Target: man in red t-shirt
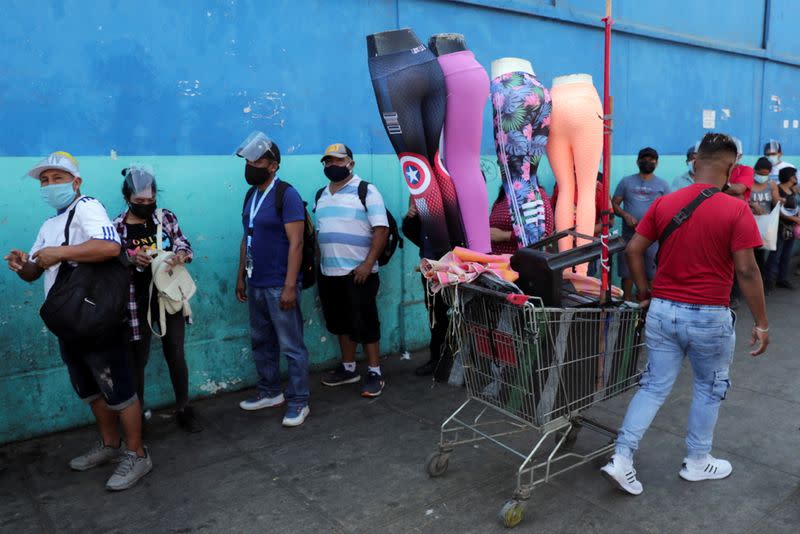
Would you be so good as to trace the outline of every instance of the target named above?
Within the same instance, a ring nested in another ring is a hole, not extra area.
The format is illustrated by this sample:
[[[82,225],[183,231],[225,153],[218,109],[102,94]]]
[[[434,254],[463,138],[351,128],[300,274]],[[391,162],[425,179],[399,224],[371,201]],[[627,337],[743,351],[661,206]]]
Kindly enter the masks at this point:
[[[750,344],[759,344],[750,354],[755,357],[764,352],[769,342],[767,317],[760,274],[752,250],[761,245],[760,233],[747,204],[725,194],[712,194],[661,244],[658,267],[653,282],[651,302],[643,257],[649,246],[659,239],[675,216],[709,187],[722,188],[728,181],[736,160],[736,145],[729,136],[708,133],[701,142],[695,163],[696,183],[656,200],[639,223],[626,249],[626,255],[642,306],[649,307],[646,325],[648,364],[640,382],[640,388],[632,400],[618,435],[614,457],[601,471],[612,484],[630,494],[637,495],[644,491],[633,467],[633,457],[641,439],[669,393],[680,371],[683,358],[688,356],[694,373],[694,396],[689,413],[686,443],[688,452],[679,475],[689,481],[725,478],[733,471],[730,463],[710,455],[719,407],[729,387],[729,368],[735,344],[734,315],[728,306],[734,271],[742,292],[755,320]]]
[[[732,138],[737,148],[737,156],[736,163],[730,177],[724,192],[729,195],[749,203],[754,181],[755,172],[752,167],[740,164],[739,162],[743,156],[743,150],[741,141],[737,138]]]

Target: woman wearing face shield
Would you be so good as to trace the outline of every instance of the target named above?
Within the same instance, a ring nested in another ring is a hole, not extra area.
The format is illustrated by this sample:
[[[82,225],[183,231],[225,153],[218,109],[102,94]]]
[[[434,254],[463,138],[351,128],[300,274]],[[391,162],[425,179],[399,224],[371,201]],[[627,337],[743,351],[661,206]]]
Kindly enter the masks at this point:
[[[146,165],[132,165],[122,171],[124,178],[122,193],[128,208],[113,221],[122,240],[122,256],[130,268],[129,335],[128,348],[129,362],[137,385],[139,397],[144,407],[144,380],[145,370],[149,357],[152,333],[148,320],[148,308],[154,317],[160,316],[155,288],[151,289],[152,273],[150,265],[154,256],[161,251],[157,249],[157,231],[159,224],[157,208],[157,191],[154,170]],[[162,339],[163,352],[168,368],[176,401],[176,423],[184,430],[191,433],[200,432],[202,428],[189,404],[188,391],[188,370],[185,357],[184,345],[186,320],[182,313],[166,314],[166,332]],[[174,252],[176,256],[166,261],[173,265],[191,262],[193,254],[190,244],[180,229],[176,215],[169,210],[161,209],[162,251]]]

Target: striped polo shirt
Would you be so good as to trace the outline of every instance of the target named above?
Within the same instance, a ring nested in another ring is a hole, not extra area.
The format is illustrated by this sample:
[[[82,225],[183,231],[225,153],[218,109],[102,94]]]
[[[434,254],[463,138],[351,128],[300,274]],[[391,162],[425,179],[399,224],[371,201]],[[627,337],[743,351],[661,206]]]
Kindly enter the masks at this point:
[[[369,252],[375,227],[388,227],[385,205],[382,196],[374,185],[369,184],[366,202],[366,211],[358,196],[358,185],[362,180],[355,174],[347,184],[334,194],[330,193],[329,187],[325,187],[316,206],[316,226],[321,257],[321,273],[327,276],[343,276],[350,273],[365,260]],[[379,272],[377,261],[372,268],[373,273]]]

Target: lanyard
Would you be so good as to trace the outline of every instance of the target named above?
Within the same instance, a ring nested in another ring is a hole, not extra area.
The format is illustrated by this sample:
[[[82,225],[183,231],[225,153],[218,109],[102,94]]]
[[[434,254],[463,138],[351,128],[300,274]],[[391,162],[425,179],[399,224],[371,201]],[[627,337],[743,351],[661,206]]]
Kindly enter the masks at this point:
[[[278,180],[276,176],[263,193],[257,204],[256,203],[256,199],[259,191],[256,189],[253,194],[250,205],[250,215],[248,224],[247,243],[247,251],[249,257],[251,248],[254,224],[254,220],[264,201]]]

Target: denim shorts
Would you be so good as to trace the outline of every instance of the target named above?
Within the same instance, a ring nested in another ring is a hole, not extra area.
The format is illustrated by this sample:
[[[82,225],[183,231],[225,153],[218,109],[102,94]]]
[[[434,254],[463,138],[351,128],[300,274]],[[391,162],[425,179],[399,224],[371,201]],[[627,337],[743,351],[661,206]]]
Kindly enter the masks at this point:
[[[131,371],[128,365],[126,352],[125,333],[121,331],[117,340],[104,344],[100,347],[86,347],[67,344],[59,340],[61,356],[68,370],[71,383],[78,396],[86,403],[91,403],[103,396],[110,410],[120,411],[132,405],[137,398]]]

